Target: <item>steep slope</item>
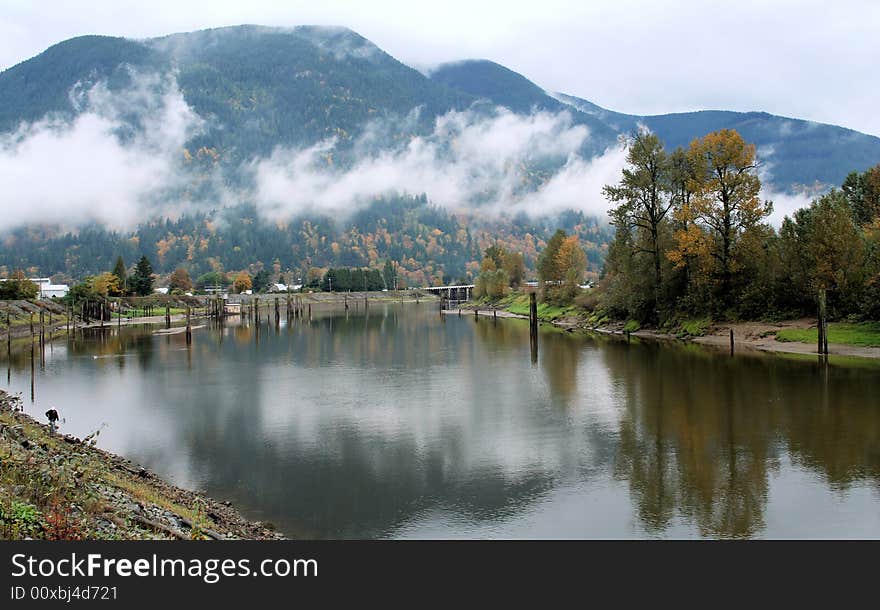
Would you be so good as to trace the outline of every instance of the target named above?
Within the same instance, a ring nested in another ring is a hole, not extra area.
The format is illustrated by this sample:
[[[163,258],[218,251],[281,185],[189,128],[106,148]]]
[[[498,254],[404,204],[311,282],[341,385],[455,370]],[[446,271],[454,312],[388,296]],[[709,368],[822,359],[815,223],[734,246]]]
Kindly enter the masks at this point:
[[[585,125],[590,128],[590,137],[585,152],[596,154],[600,153],[615,142],[618,132],[599,117],[586,113],[547,94],[543,89],[523,76],[496,63],[486,60],[468,60],[440,65],[429,74],[432,81],[443,84],[452,89],[458,90],[521,114],[527,114],[536,110],[557,113],[565,110],[571,113],[575,123]]]
[[[38,120],[48,113],[73,113],[75,109],[70,95],[75,86],[84,89],[99,81],[107,81],[110,88],[125,87],[130,81],[129,67],[144,70],[166,70],[168,66],[167,58],[139,42],[122,38],[99,36],[82,36],[56,44],[37,56],[14,66],[0,73],[0,132],[14,130],[20,123]]]
[[[0,73],[0,131],[10,131],[22,121],[33,121],[50,112],[73,113],[76,109],[69,93],[76,87],[83,89],[102,79],[112,88],[124,86],[133,69],[137,72],[174,71],[187,103],[207,121],[208,130],[191,143],[192,147],[206,146],[217,150],[227,162],[267,154],[277,145],[304,146],[333,136],[344,144],[354,138],[370,120],[389,117],[402,119],[419,107],[417,120],[398,122],[401,134],[431,125],[435,117],[452,109],[465,109],[474,98],[434,82],[396,60],[350,29],[325,27],[272,28],[256,26],[239,26],[179,34],[143,41],[85,35],[56,45],[39,55]]]

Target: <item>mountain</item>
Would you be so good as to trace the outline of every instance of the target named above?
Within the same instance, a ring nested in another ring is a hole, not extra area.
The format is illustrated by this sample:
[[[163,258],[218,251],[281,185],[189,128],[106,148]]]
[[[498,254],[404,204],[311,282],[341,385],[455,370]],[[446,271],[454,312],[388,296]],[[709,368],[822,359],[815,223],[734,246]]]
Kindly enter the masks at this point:
[[[351,142],[371,119],[406,116],[415,108],[421,108],[420,125],[429,126],[438,114],[468,107],[474,100],[469,96],[436,83],[390,56],[350,29],[331,27],[274,28],[248,25],[199,31],[140,41],[98,36],[84,36],[59,43],[39,55],[0,73],[0,131],[10,131],[22,121],[33,121],[50,112],[72,114],[77,110],[69,93],[75,84],[82,89],[106,79],[110,89],[121,90],[130,83],[132,73],[173,69],[186,102],[209,123],[207,131],[197,136],[188,147],[195,150],[205,146],[222,152],[227,162],[237,162],[259,155],[268,155],[277,145],[302,146],[332,137]]]
[[[243,25],[140,40],[88,35],[64,41],[0,74],[0,165],[11,160],[22,176],[16,147],[34,133],[20,127],[53,117],[40,142],[54,142],[61,124],[103,103],[87,95],[90,90],[153,97],[169,82],[201,123],[183,140],[137,140],[138,131],[173,129],[175,115],[145,122],[137,113],[153,109],[149,103],[113,111],[114,144],[100,154],[74,146],[50,149],[54,154],[100,158],[114,178],[111,200],[94,206],[83,196],[76,209],[114,210],[123,207],[128,173],[150,159],[137,155],[112,163],[136,142],[146,151],[160,150],[170,158],[132,176],[138,184],[151,182],[154,168],[174,177],[166,189],[128,203],[142,212],[122,230],[72,220],[72,194],[61,188],[29,207],[59,210],[58,217],[31,215],[46,221],[20,226],[0,221],[0,275],[18,267],[43,275],[62,273],[76,278],[108,267],[120,253],[130,262],[146,253],[162,273],[184,264],[194,275],[213,269],[256,269],[276,264],[292,268],[379,264],[390,257],[413,282],[473,276],[481,249],[496,239],[526,254],[528,263],[557,226],[576,232],[586,246],[592,271],[598,271],[611,231],[594,217],[604,203],[601,194],[583,189],[615,178],[591,173],[590,161],[612,148],[620,136],[646,124],[672,148],[720,128],[734,128],[757,146],[771,190],[795,192],[840,184],[850,171],[862,171],[880,161],[880,139],[844,128],[762,113],[711,111],[644,116],[616,112],[572,95],[548,92],[524,76],[489,60],[469,60],[438,66],[426,75],[404,64],[352,30],[340,27],[270,27]],[[325,189],[339,197],[363,183],[373,188],[348,208],[278,204],[290,193],[319,199]],[[546,185],[553,186],[526,206],[500,205],[483,217],[473,211],[497,198],[536,193]],[[268,186],[276,201],[258,201],[256,169],[270,172]],[[89,197],[104,193],[103,177],[76,175]],[[293,164],[311,180],[291,182],[281,175]],[[560,213],[559,200],[584,202],[579,213]],[[435,206],[433,189],[442,191],[458,210]],[[63,162],[29,183],[53,182]],[[50,162],[54,157],[29,150],[34,163]],[[26,194],[27,178],[5,183]],[[96,148],[102,140],[90,131],[83,140]],[[291,210],[292,217],[280,217],[278,208]],[[295,156],[302,150],[314,150],[312,157]]]
[[[431,130],[436,118],[452,110],[480,107],[480,99],[524,115],[536,110],[571,113],[573,123],[587,126],[591,132],[583,154],[597,154],[614,143],[617,136],[644,124],[654,131],[671,147],[686,145],[693,139],[720,128],[734,128],[759,148],[775,190],[796,190],[802,186],[839,184],[850,171],[866,169],[880,160],[880,138],[840,127],[755,112],[706,111],[647,116],[630,115],[606,109],[587,100],[560,93],[551,93],[519,74],[488,60],[470,60],[441,65],[426,76],[400,62],[355,32],[342,27],[306,26],[283,28],[246,25],[175,34],[141,41],[101,36],[83,36],[56,44],[39,55],[0,73],[0,133],[12,131],[23,122],[32,122],[50,113],[73,116],[78,110],[70,91],[104,81],[112,91],[129,86],[133,72],[173,71],[186,101],[201,117],[208,119],[207,128],[190,142],[191,151],[205,147],[219,152],[225,163],[232,165],[257,156],[266,156],[277,146],[308,146],[333,136],[344,147],[356,140],[371,120],[386,118],[400,128],[388,137],[402,139]],[[404,121],[418,107],[415,121]]]
[[[746,141],[756,145],[766,173],[765,180],[781,191],[824,185],[839,185],[851,171],[862,171],[880,162],[880,138],[837,126],[755,112],[703,111],[646,116],[625,114],[606,109],[587,100],[561,93],[549,93],[519,74],[490,61],[474,60],[442,65],[430,74],[432,80],[521,112],[528,112],[530,108],[554,111],[566,108],[575,113],[578,120],[594,129],[597,124],[603,126],[594,132],[606,143],[610,134],[629,133],[642,124],[657,134],[669,149],[688,145],[692,140],[713,131],[726,128],[737,129]]]

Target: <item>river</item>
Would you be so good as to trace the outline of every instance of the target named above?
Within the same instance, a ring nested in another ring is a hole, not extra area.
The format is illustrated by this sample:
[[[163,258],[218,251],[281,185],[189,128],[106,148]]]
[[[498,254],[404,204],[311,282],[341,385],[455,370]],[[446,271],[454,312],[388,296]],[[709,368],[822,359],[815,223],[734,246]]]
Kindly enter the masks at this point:
[[[150,326],[88,330],[74,341],[58,340],[35,354],[32,403],[30,349],[15,355],[7,367],[10,391],[23,393],[27,411],[38,417],[51,406],[60,411],[63,431],[82,437],[99,429],[98,446],[133,459],[171,481],[233,503],[246,517],[271,521],[288,536],[310,538],[759,538],[880,537],[880,369],[872,363],[825,366],[815,360],[777,355],[736,356],[695,345],[613,340],[541,328],[538,363],[531,363],[527,321],[438,315],[436,304],[372,304],[367,311],[314,310],[313,320],[247,325],[236,320],[195,330],[191,347],[182,334],[162,335]]]

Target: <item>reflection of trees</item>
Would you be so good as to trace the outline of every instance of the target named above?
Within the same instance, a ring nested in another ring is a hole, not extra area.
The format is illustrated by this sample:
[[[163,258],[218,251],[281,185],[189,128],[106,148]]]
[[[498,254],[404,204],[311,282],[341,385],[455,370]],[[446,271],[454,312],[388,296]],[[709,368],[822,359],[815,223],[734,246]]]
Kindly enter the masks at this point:
[[[632,347],[617,344],[606,349],[608,365],[626,389],[626,411],[621,423],[620,455],[616,469],[617,474],[628,479],[640,519],[649,531],[663,532],[677,513],[693,520],[703,535],[726,537],[746,537],[754,535],[763,527],[763,511],[767,495],[767,469],[773,464],[771,444],[775,436],[777,412],[760,407],[755,395],[761,392],[761,369],[744,365],[742,361],[707,353],[702,354],[655,345]]]
[[[635,348],[610,344],[605,351],[607,367],[625,390],[625,412],[621,420],[619,453],[615,469],[617,475],[628,480],[640,520],[649,531],[664,532],[677,514],[693,521],[703,535],[726,537],[750,537],[762,530],[768,491],[768,471],[777,468],[781,439],[796,460],[826,475],[831,482],[844,484],[863,477],[880,480],[880,412],[867,399],[878,391],[878,378],[845,369],[834,369],[827,384],[812,366],[770,357],[743,359],[709,352],[650,345]],[[872,380],[874,388],[863,386],[866,379]],[[861,380],[862,386],[854,385],[855,377]]]

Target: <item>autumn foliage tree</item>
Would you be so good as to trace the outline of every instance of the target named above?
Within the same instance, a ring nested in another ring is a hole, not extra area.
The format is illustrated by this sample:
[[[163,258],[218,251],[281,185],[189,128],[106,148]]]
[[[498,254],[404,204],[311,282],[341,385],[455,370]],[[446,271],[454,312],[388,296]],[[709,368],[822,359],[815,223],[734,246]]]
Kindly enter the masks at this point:
[[[233,285],[235,292],[242,293],[252,288],[252,280],[250,275],[244,271],[240,271],[235,277],[233,281]]]
[[[547,301],[569,301],[579,292],[585,271],[587,262],[586,255],[576,235],[569,236],[564,230],[557,230],[548,242],[538,259],[537,266],[542,298]]]
[[[176,291],[183,293],[190,292],[193,287],[193,283],[187,270],[183,268],[178,268],[169,276],[169,289],[172,293]]]
[[[679,267],[687,257],[703,258],[703,268],[709,270],[717,281],[717,295],[721,304],[728,307],[731,303],[734,274],[739,262],[735,257],[737,244],[747,232],[754,230],[772,211],[772,203],[760,199],[761,182],[758,176],[754,145],[747,144],[735,130],[725,129],[705,136],[691,143],[687,156],[694,175],[688,183],[693,196],[676,210],[677,219],[686,227],[676,233],[676,245],[667,255]]]

